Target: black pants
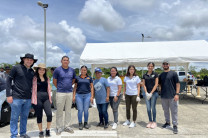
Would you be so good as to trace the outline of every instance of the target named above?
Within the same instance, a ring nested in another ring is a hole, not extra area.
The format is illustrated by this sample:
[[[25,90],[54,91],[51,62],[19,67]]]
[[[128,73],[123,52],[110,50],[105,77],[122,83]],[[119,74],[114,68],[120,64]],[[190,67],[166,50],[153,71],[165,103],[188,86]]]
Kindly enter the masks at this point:
[[[49,100],[48,93],[46,92],[37,92],[37,104],[35,108],[36,110],[37,119],[37,123],[42,123],[43,110],[43,108],[45,112],[47,117],[47,122],[51,122],[52,121],[52,117],[51,104]]]
[[[131,116],[130,111],[132,105],[133,115],[133,121],[136,121],[137,117],[137,106],[138,102],[136,101],[137,95],[125,95],[126,105],[126,114],[127,120],[130,120],[130,114]]]

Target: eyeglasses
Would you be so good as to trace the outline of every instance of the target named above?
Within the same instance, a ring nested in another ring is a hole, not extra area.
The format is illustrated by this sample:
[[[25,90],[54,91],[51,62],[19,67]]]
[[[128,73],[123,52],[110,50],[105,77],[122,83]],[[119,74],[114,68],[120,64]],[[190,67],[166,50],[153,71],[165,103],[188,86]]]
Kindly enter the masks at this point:
[[[163,65],[168,65],[168,63],[163,63]]]

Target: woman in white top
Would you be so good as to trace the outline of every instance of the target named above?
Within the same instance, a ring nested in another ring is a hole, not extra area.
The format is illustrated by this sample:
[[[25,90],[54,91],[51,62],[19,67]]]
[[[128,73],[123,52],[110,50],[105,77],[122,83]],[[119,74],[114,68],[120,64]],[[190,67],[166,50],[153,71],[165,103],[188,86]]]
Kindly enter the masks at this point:
[[[118,108],[120,101],[121,97],[120,93],[121,93],[122,84],[122,80],[120,78],[116,67],[112,67],[110,70],[110,74],[111,76],[107,79],[110,86],[110,99],[109,97],[111,107],[113,111],[114,121],[114,123],[112,125],[112,129],[116,129],[117,128],[118,116]]]
[[[132,128],[136,126],[136,123],[135,123],[137,116],[137,105],[140,100],[140,84],[141,80],[140,79],[136,74],[136,69],[134,65],[129,65],[127,73],[124,79],[124,90],[123,95],[125,99],[126,103],[126,115],[127,119],[123,124],[124,126],[129,125],[130,128]],[[132,105],[133,113],[133,120],[130,124],[130,111]]]

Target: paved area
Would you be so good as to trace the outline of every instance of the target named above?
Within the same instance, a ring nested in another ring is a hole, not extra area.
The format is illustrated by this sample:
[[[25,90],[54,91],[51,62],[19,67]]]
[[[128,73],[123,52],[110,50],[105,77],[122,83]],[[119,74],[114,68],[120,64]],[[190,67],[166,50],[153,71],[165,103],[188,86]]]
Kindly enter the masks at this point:
[[[154,129],[149,129],[145,127],[148,121],[148,118],[146,110],[146,106],[143,99],[137,108],[138,108],[137,126],[134,128],[129,128],[126,126],[122,126],[122,123],[126,120],[125,107],[125,103],[121,102],[119,109],[119,124],[116,130],[112,130],[110,125],[105,131],[102,127],[95,127],[98,122],[98,113],[96,108],[92,108],[88,111],[90,112],[89,118],[90,130],[83,129],[82,131],[78,130],[77,110],[73,109],[72,112],[72,126],[75,132],[74,134],[63,132],[59,137],[55,133],[55,116],[53,117],[51,133],[53,138],[69,138],[73,137],[78,138],[98,138],[96,137],[103,138],[125,138],[134,137],[145,138],[149,137],[154,138],[208,138],[208,98],[202,105],[202,101],[205,97],[205,93],[201,90],[201,98],[195,98],[195,100],[193,96],[184,96],[184,98],[181,97],[179,104],[179,114],[178,123],[179,123],[178,127],[179,133],[176,135],[172,133],[172,128],[166,129],[162,129],[161,127],[165,122],[160,98],[158,98],[157,105],[157,121],[158,127]],[[38,127],[36,123],[36,118],[30,118],[28,121],[28,134],[32,137],[38,137]],[[7,126],[0,128],[0,138],[8,138],[10,135],[9,124]],[[112,121],[113,117],[111,108],[108,109],[109,116],[109,120]],[[44,118],[43,128],[46,128],[46,118]],[[196,95],[195,91],[193,95]]]

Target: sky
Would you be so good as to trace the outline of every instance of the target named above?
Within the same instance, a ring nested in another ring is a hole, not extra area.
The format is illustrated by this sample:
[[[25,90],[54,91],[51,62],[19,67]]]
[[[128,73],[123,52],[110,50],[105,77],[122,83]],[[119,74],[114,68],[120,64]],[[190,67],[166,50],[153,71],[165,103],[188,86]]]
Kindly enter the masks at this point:
[[[155,41],[169,41],[192,40],[204,40],[208,41],[208,0],[135,0],[42,0],[43,3],[48,3],[48,7],[46,11],[47,19],[46,18],[47,28],[47,66],[57,66],[61,65],[60,61],[62,56],[66,55],[70,57],[70,66],[75,67],[79,67],[79,59],[86,43],[129,42],[142,42],[142,33],[146,37],[150,36],[152,38],[144,38],[144,42]],[[37,5],[37,0],[0,0],[0,63],[6,63],[13,64],[20,61],[20,56],[24,56],[25,53],[33,53],[38,60],[37,64],[44,62],[44,13],[43,8]],[[192,64],[201,67],[208,66],[208,64]]]

